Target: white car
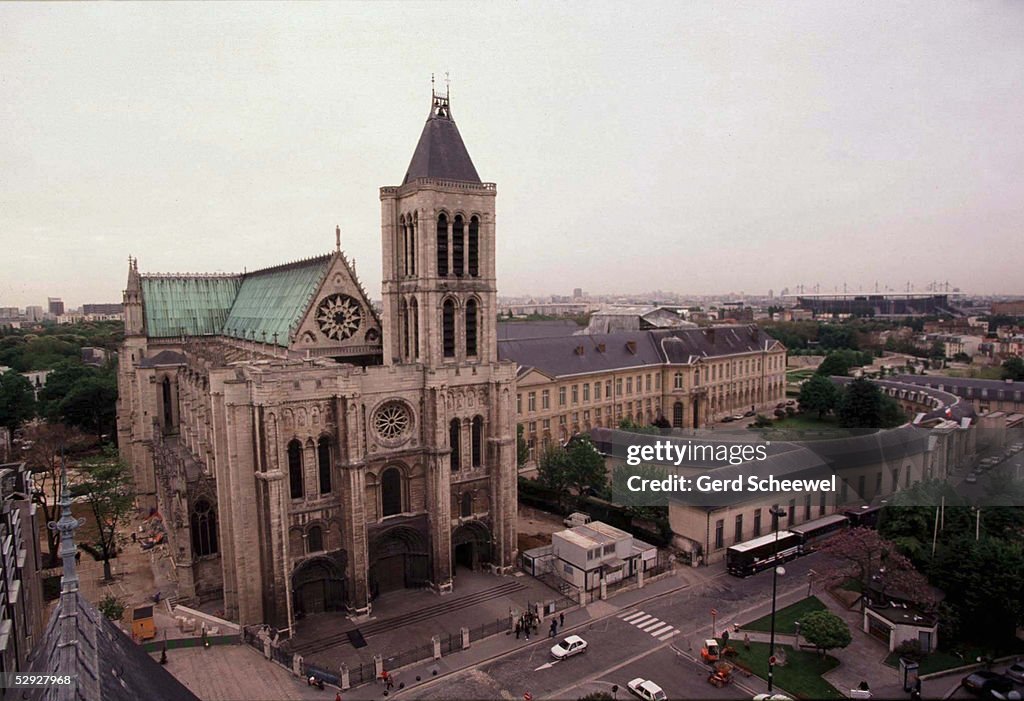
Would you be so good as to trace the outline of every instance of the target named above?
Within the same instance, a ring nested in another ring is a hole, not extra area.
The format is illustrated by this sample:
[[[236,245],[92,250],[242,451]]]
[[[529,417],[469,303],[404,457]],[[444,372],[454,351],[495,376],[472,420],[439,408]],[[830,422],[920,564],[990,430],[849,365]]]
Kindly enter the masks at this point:
[[[576,654],[585,652],[587,648],[587,642],[580,637],[575,635],[571,635],[555,645],[551,649],[552,656],[559,660],[572,656]]]
[[[968,484],[972,484],[977,483],[978,479],[976,473],[972,472],[966,476],[964,481]]]
[[[663,690],[656,684],[652,681],[641,678],[635,678],[627,683],[627,688],[637,696],[645,701],[666,701],[667,697]]]
[[[783,694],[771,694],[764,693],[753,696],[753,701],[793,701],[791,698]]]

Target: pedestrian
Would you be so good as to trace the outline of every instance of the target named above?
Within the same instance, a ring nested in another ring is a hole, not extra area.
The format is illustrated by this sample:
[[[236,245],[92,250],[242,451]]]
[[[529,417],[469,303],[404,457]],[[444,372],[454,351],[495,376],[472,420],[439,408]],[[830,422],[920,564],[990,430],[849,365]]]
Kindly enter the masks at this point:
[[[342,701],[342,698],[339,690],[336,694],[335,701]]]
[[[394,676],[389,674],[386,681],[386,690],[391,690],[394,686]]]
[[[564,621],[565,619],[564,612],[563,612],[559,614],[559,626],[563,628],[564,628]]]
[[[555,638],[557,629],[557,620],[552,619],[549,633],[549,637]]]
[[[75,559],[76,565],[80,563],[81,557],[81,552],[79,549],[75,554]]]
[[[521,631],[521,622],[516,621],[515,629],[516,639],[519,639]]]

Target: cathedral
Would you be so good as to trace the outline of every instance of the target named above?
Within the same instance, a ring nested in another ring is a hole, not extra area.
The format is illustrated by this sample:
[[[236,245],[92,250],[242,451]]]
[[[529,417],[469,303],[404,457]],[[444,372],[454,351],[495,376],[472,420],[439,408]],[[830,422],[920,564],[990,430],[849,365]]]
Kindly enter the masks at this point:
[[[126,337],[120,354],[118,436],[123,458],[132,466],[140,502],[162,516],[182,602],[224,601],[224,616],[239,622],[290,628],[297,617],[323,611],[369,612],[377,595],[401,588],[429,588],[439,593],[454,591],[460,569],[510,572],[516,553],[517,485],[515,415],[516,362],[499,360],[497,348],[495,185],[481,181],[453,119],[448,94],[432,93],[431,110],[401,185],[381,187],[382,307],[378,315],[337,241],[332,253],[242,274],[143,274],[131,259],[124,299]]]

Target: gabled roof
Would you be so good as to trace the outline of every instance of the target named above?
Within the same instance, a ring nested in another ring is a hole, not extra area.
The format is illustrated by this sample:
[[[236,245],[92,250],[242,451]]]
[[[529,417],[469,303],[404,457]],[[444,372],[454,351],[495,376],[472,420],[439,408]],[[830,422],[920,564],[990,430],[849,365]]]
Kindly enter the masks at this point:
[[[287,346],[293,328],[300,320],[329,266],[331,254],[248,273],[243,277],[240,288],[223,326],[223,335],[236,338]]]
[[[241,284],[241,275],[149,275],[140,277],[146,332],[149,337],[163,337],[212,335],[220,333]]]
[[[404,179],[403,184],[422,178],[431,178],[464,181],[476,183],[481,182],[451,114],[448,97],[433,93],[431,111],[423,130]]]

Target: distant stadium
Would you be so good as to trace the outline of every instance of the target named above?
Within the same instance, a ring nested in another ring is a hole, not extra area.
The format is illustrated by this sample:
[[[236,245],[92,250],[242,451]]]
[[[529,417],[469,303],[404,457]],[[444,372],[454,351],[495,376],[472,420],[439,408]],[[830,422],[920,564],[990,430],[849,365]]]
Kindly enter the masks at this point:
[[[949,294],[919,293],[859,293],[829,293],[797,295],[798,307],[812,312],[816,315],[838,314],[844,315],[886,317],[926,316],[946,314],[958,316],[962,313],[951,303]]]

